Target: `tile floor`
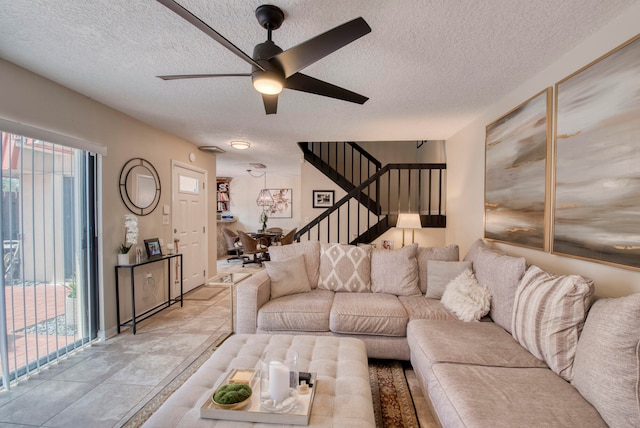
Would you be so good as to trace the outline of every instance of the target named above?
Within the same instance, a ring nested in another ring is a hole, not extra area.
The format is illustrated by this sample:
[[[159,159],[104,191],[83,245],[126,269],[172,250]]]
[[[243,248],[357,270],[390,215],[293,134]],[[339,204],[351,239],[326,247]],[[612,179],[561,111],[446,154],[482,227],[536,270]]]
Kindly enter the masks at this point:
[[[186,294],[183,307],[174,305],[139,323],[136,336],[132,335],[130,328],[124,329],[121,334],[102,343],[96,343],[86,349],[75,352],[15,385],[8,391],[0,391],[0,428],[9,427],[119,427],[219,337],[228,335],[231,330],[228,287],[221,287],[221,291],[209,300],[191,300]],[[256,271],[256,267],[249,266],[242,268],[240,263],[221,261],[217,272],[236,271],[249,272]]]
[[[47,427],[120,427],[211,344],[221,337],[229,334],[231,328],[228,287],[223,287],[222,291],[210,300],[190,300],[187,295],[182,308],[177,304],[139,323],[135,337],[129,329],[103,343],[96,343],[86,349],[78,351],[14,386],[8,391],[0,391],[0,428]],[[407,376],[422,428],[436,427],[412,370],[407,370]],[[218,273],[233,272],[254,272],[259,269],[254,264],[243,268],[236,262],[218,261]]]

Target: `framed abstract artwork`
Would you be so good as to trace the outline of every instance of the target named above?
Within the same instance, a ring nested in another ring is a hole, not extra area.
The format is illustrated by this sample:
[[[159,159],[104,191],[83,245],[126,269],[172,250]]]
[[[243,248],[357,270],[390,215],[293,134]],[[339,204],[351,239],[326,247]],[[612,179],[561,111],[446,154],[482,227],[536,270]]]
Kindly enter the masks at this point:
[[[551,88],[547,88],[488,125],[486,129],[485,152],[485,239],[493,240],[548,251],[548,233],[549,227],[548,214],[548,161],[551,148],[551,109],[552,93]]]
[[[282,189],[267,189],[274,200],[274,204],[270,206],[264,208],[269,218],[292,218],[292,188],[284,188]]]
[[[560,254],[640,270],[640,37],[636,37],[556,84],[555,195],[554,199],[552,253]]]

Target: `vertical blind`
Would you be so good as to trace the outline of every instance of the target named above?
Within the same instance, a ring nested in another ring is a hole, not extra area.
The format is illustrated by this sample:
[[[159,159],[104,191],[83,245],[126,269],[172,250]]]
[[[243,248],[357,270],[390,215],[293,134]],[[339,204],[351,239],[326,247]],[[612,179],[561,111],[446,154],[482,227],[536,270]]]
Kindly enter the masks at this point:
[[[95,221],[95,169],[96,155],[79,149],[13,133],[2,132],[2,191],[1,214],[4,273],[1,280],[5,292],[0,297],[0,352],[3,387],[9,388],[12,382],[39,369],[74,349],[85,346],[95,337],[96,284]]]

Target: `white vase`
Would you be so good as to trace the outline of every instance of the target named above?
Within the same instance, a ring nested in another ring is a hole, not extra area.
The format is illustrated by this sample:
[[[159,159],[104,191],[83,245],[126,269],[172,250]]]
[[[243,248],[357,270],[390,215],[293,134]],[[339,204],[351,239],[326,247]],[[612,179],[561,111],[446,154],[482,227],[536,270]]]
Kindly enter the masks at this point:
[[[124,254],[120,253],[116,256],[118,256],[118,265],[129,265],[130,263],[129,259],[130,260],[128,252]]]

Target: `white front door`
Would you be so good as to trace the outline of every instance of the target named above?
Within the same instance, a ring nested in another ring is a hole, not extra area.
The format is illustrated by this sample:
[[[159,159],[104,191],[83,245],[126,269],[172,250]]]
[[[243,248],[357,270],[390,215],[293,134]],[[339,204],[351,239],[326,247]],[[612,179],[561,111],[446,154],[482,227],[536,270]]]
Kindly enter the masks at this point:
[[[207,238],[206,221],[207,215],[205,185],[207,172],[172,162],[173,239],[179,239],[179,251],[183,256],[183,292],[189,291],[205,282],[207,267]]]

